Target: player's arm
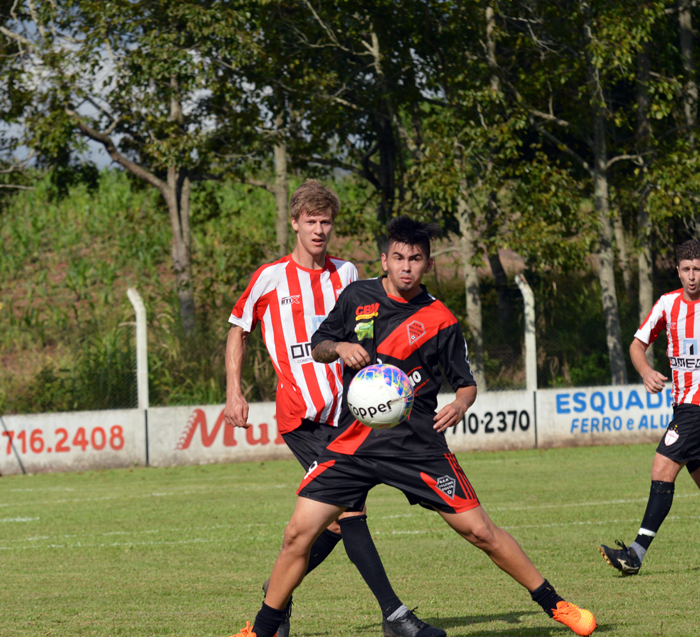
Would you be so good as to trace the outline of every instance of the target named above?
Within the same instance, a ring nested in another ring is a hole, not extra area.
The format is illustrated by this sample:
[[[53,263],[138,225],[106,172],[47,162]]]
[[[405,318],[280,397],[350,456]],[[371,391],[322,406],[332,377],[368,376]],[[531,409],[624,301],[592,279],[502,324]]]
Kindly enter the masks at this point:
[[[226,405],[224,411],[225,422],[233,426],[247,428],[251,425],[246,421],[248,420],[249,406],[242,393],[241,384],[242,370],[245,358],[248,333],[238,326],[233,326],[230,330],[228,336],[225,357],[225,365],[227,382],[226,397]]]
[[[358,370],[370,364],[370,357],[366,350],[359,344],[341,341],[337,342],[330,340],[323,340],[314,347],[312,351],[312,357],[317,362],[329,364],[335,361],[339,358],[347,365],[352,368]]]
[[[437,432],[442,432],[460,422],[469,408],[475,401],[477,393],[477,388],[475,384],[470,386],[460,387],[456,392],[456,399],[451,403],[442,408],[434,417],[435,423],[433,427]]]
[[[636,370],[640,375],[647,392],[652,393],[658,393],[664,389],[664,382],[669,379],[650,366],[646,357],[646,351],[649,345],[635,337],[630,347],[630,352],[631,360]]]

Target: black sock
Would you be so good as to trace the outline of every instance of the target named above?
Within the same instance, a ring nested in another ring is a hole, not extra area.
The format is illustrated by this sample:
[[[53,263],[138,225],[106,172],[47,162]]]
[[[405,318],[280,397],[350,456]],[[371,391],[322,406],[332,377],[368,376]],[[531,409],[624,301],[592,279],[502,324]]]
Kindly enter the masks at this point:
[[[389,616],[403,604],[396,595],[389,581],[379,555],[377,551],[368,528],[366,515],[339,518],[343,541],[348,557],[356,567],[376,598],[385,617]]]
[[[275,609],[269,606],[263,602],[262,606],[255,619],[253,630],[257,637],[275,637],[276,633],[286,614],[286,608],[281,610]]]
[[[639,532],[635,541],[645,549],[648,549],[656,534],[665,519],[671,508],[673,500],[675,487],[675,482],[656,481],[652,480],[649,499]]]
[[[326,559],[341,539],[341,535],[326,529],[321,534],[312,546],[310,555],[309,564],[306,573],[308,574]]]
[[[565,601],[558,594],[552,585],[546,580],[538,588],[530,592],[532,599],[540,605],[550,618],[553,617],[553,612],[556,606],[559,601]]]

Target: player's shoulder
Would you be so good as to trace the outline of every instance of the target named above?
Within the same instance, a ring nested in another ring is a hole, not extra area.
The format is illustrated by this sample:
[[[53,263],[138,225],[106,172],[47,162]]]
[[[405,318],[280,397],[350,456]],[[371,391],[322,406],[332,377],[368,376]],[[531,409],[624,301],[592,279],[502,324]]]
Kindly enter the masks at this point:
[[[458,323],[458,319],[450,309],[441,301],[431,295],[427,295],[431,298],[430,310],[445,326]]]
[[[665,293],[661,296],[657,302],[657,304],[660,304],[664,306],[668,306],[672,305],[677,301],[679,297],[682,297],[683,293],[683,288],[682,288]]]

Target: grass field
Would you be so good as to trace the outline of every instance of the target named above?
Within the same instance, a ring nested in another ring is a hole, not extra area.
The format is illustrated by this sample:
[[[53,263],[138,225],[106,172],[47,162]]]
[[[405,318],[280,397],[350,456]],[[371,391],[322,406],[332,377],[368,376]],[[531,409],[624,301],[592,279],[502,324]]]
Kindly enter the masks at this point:
[[[163,469],[142,469],[0,478],[0,636],[138,636],[225,637],[236,633],[259,610],[261,587],[279,550],[283,529],[292,509],[302,470],[293,460]],[[595,612],[600,635],[685,637],[697,634],[697,608],[700,568],[700,493],[685,471],[679,476],[673,508],[637,577],[621,577],[598,555],[597,544],[618,538],[631,543],[639,526],[648,493],[653,445],[494,453],[459,454],[460,461],[491,517],[515,536],[541,571],[566,598]],[[445,628],[450,636],[525,637],[574,634],[545,616],[524,590],[493,566],[488,558],[450,531],[437,515],[407,504],[402,493],[380,486],[369,495],[370,527],[398,595],[424,619]],[[380,611],[340,546],[296,591],[292,630],[293,637],[381,635]]]

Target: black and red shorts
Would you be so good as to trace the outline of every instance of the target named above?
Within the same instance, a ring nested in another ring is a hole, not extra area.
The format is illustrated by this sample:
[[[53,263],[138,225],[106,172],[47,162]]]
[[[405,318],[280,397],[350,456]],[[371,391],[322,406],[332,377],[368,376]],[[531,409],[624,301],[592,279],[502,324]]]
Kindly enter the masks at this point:
[[[657,448],[658,453],[680,464],[687,464],[691,473],[700,467],[700,406],[692,404],[683,403],[674,407],[674,416]]]
[[[289,432],[281,434],[286,444],[306,471],[339,432],[338,428],[324,423],[319,423],[306,419],[302,419],[300,426]]]
[[[375,486],[382,484],[397,488],[404,493],[410,504],[418,504],[429,509],[450,513],[463,512],[479,506],[479,499],[453,454],[449,453],[437,457],[414,459],[405,459],[393,457],[371,457],[340,454],[326,450],[310,468],[297,492],[300,496],[341,507],[351,511],[361,510],[368,492]]]

